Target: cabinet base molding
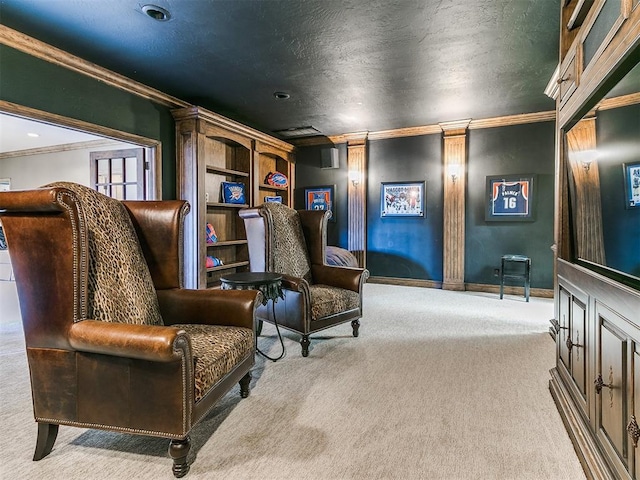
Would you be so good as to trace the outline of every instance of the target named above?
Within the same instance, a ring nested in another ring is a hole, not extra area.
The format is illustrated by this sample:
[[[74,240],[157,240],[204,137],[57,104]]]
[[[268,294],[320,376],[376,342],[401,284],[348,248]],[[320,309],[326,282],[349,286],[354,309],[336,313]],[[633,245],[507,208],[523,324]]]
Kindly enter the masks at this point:
[[[551,378],[549,382],[549,389],[582,466],[586,476],[590,480],[614,480],[618,478],[611,471],[598,447],[589,425],[583,417],[577,412],[570,395],[563,383],[556,368],[550,370]]]

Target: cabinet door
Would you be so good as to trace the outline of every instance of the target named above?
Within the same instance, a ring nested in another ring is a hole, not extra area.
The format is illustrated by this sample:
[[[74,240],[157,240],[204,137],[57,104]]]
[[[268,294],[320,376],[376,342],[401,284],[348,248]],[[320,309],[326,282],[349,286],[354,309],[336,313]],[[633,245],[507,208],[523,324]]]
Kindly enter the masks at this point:
[[[640,354],[638,351],[639,346],[635,343],[635,350],[633,354],[633,362],[632,366],[633,372],[633,405],[631,405],[631,417],[628,423],[629,447],[632,452],[630,456],[634,459],[634,474],[633,478],[640,480],[640,447],[637,445],[638,441],[638,437],[633,435],[634,431],[640,421]]]
[[[578,300],[573,298],[571,304],[570,328],[571,362],[571,373],[576,385],[584,397],[586,394],[586,340],[585,336],[586,330],[586,306]]]
[[[567,344],[567,340],[569,335],[570,321],[570,312],[569,308],[571,300],[571,296],[568,291],[561,287],[559,288],[559,317],[558,321],[560,326],[560,330],[558,334],[559,350],[559,358],[563,365],[570,371],[570,359],[569,350]]]
[[[627,339],[621,332],[603,318],[599,317],[600,353],[597,365],[597,372],[601,376],[603,385],[600,391],[596,383],[596,409],[598,421],[598,436],[614,463],[621,461],[626,464],[626,430],[624,409],[627,386],[625,367],[627,351]]]

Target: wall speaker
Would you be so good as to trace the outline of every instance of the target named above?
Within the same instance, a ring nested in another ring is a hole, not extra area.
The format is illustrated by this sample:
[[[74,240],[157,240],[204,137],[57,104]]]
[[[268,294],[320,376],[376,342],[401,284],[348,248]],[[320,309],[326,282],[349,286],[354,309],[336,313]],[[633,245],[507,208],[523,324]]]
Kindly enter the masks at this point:
[[[321,150],[321,169],[334,169],[339,168],[339,153],[338,148],[334,147],[335,148],[325,148]]]

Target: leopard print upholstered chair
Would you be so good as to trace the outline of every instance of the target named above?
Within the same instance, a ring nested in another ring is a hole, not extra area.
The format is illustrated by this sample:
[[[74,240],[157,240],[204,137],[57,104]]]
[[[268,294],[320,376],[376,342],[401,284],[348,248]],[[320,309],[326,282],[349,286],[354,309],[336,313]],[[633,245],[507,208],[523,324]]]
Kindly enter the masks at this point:
[[[248,395],[255,350],[254,322],[260,295],[254,291],[190,290],[182,289],[182,228],[189,206],[184,201],[150,201],[120,202],[75,183],[56,183],[37,190],[0,192],[0,211],[17,284],[31,380],[34,414],[38,429],[34,461],[51,453],[60,425],[64,425],[170,438],[169,450],[176,478],[188,473],[189,432],[237,382],[242,398]]]
[[[278,325],[300,334],[302,354],[305,358],[309,354],[310,334],[350,321],[354,338],[358,336],[362,309],[363,286],[370,274],[366,269],[325,265],[325,252],[327,240],[327,222],[331,213],[323,211],[295,210],[283,204],[268,202],[257,208],[240,210],[240,215],[244,221],[248,240],[251,271],[277,272],[283,275],[284,301],[278,300],[275,305],[275,315]],[[273,310],[268,306],[259,306],[257,315],[258,321],[274,322]]]

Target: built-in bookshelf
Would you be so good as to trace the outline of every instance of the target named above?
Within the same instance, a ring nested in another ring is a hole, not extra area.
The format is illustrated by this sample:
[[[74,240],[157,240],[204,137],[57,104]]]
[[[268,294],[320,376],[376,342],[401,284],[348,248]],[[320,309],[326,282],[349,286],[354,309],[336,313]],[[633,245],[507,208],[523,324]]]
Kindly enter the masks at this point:
[[[214,288],[219,286],[221,276],[228,273],[249,270],[248,247],[243,223],[237,214],[240,209],[261,204],[266,196],[280,196],[284,204],[291,205],[294,179],[293,146],[282,141],[199,107],[191,107],[172,111],[176,121],[177,143],[177,196],[190,202],[191,211],[185,222],[185,287],[190,288]],[[236,199],[241,203],[231,203],[224,198],[223,182],[241,185],[243,194]],[[288,177],[288,185],[284,187],[266,184],[265,177],[271,172],[279,172]],[[207,225],[215,235],[207,235]]]

